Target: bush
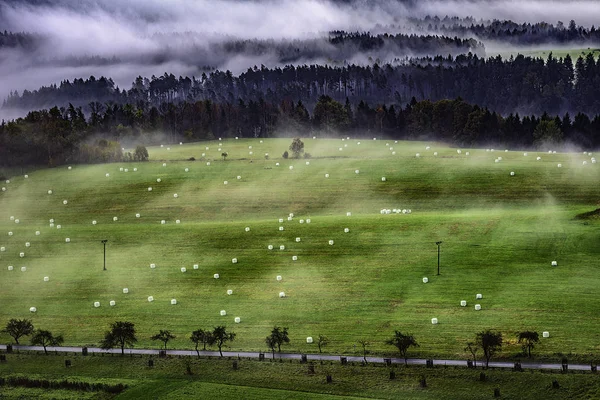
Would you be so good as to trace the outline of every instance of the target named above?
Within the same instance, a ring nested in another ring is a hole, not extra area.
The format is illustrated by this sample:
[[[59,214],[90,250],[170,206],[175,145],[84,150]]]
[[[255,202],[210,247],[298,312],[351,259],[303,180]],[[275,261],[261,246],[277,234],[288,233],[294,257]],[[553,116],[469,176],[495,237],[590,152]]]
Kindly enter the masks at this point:
[[[288,159],[289,155],[288,151],[285,151],[282,156],[284,159]]]
[[[136,147],[133,157],[135,161],[148,161],[149,156],[146,147],[140,145]]]
[[[305,159],[309,159],[313,157],[312,156],[310,153],[304,153],[304,157]]]

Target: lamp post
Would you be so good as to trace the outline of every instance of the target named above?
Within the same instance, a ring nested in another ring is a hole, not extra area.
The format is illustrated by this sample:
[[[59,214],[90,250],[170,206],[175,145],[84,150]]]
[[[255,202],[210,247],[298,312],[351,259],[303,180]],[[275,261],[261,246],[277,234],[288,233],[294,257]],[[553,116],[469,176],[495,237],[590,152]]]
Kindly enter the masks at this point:
[[[440,246],[442,243],[442,241],[437,241],[436,244],[438,247],[437,252],[438,258],[437,275],[440,275]]]
[[[104,239],[106,240],[101,240],[102,244],[103,242],[104,248],[104,266],[103,270],[107,271],[106,266],[106,244],[108,240]]]

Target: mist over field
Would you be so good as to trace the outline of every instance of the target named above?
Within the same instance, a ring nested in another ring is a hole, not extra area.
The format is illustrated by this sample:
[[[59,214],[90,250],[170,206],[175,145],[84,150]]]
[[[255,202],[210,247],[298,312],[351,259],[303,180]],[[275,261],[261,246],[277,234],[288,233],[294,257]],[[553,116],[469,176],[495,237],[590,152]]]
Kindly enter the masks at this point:
[[[208,68],[228,69],[237,74],[255,65],[271,67],[292,64],[341,62],[324,56],[331,53],[335,57],[346,57],[343,61],[361,64],[376,58],[388,61],[395,57],[427,56],[389,48],[370,54],[361,53],[358,49],[347,49],[338,54],[332,51],[326,32],[337,30],[353,32],[374,30],[377,26],[396,26],[401,33],[412,33],[408,18],[422,18],[426,16],[471,16],[477,19],[508,19],[518,22],[547,22],[555,24],[560,20],[566,25],[573,18],[579,25],[590,26],[600,20],[600,9],[595,1],[464,1],[347,1],[289,0],[279,1],[175,0],[167,2],[156,0],[136,0],[125,2],[112,0],[54,1],[31,1],[0,1],[0,25],[5,31],[36,34],[34,43],[27,47],[0,47],[0,96],[4,98],[12,90],[34,90],[41,86],[93,75],[111,77],[119,87],[128,87],[136,76],[160,75],[167,72],[177,75],[198,76]],[[270,48],[273,41],[283,47],[294,48],[298,40],[309,41],[310,51],[305,51],[300,58],[283,57]],[[265,40],[267,45],[254,49],[231,50],[222,45],[235,40]]]

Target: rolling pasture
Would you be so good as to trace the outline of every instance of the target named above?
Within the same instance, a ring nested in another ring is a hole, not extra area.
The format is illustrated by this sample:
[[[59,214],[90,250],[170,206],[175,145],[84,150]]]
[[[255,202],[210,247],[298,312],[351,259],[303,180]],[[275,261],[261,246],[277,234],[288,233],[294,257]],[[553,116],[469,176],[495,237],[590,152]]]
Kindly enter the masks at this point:
[[[33,171],[0,184],[0,281],[0,324],[11,318],[31,318],[35,326],[65,335],[65,344],[97,345],[111,321],[128,320],[136,323],[140,347],[159,347],[148,338],[160,329],[170,329],[177,337],[168,346],[191,349],[190,331],[224,324],[238,334],[230,349],[266,350],[264,339],[274,325],[289,327],[291,342],[285,351],[318,352],[315,344],[306,344],[306,337],[329,336],[328,352],[359,353],[358,339],[369,339],[371,352],[394,353],[384,342],[396,329],[413,334],[421,346],[410,355],[465,357],[464,344],[482,329],[499,329],[505,336],[504,356],[521,352],[514,333],[523,330],[549,331],[533,353],[546,356],[573,353],[583,356],[598,352],[597,308],[600,279],[600,220],[574,218],[600,207],[600,170],[591,154],[559,152],[555,154],[484,149],[456,149],[435,143],[356,139],[303,139],[310,159],[282,159],[291,139],[228,140],[149,148],[150,162],[74,166]],[[441,241],[441,275],[437,276],[437,241]],[[102,240],[107,240],[104,272]],[[0,333],[0,340],[8,343],[12,338]]]

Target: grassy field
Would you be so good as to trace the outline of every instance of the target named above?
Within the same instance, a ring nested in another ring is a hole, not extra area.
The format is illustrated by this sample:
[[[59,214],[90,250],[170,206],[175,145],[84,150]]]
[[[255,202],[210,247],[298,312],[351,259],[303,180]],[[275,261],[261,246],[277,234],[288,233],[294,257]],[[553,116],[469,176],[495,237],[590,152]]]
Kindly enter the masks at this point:
[[[533,351],[537,356],[556,359],[563,353],[582,360],[594,359],[598,349],[597,318],[600,222],[596,219],[577,220],[574,216],[600,207],[600,170],[589,155],[566,153],[555,154],[482,149],[453,149],[436,143],[359,140],[304,140],[311,160],[285,160],[280,157],[290,144],[290,139],[230,140],[149,148],[151,162],[65,167],[34,171],[10,179],[0,197],[0,324],[11,318],[31,318],[35,326],[65,335],[65,345],[97,345],[108,325],[118,319],[135,322],[141,347],[159,347],[149,337],[160,329],[170,329],[177,337],[169,347],[191,349],[190,331],[222,324],[238,333],[231,350],[266,350],[264,339],[274,325],[289,327],[291,342],[285,351],[317,352],[316,346],[307,344],[305,338],[325,334],[332,340],[326,352],[358,354],[357,340],[368,337],[372,354],[393,354],[393,349],[383,343],[396,329],[414,334],[420,345],[410,356],[437,357],[465,357],[464,344],[484,328],[501,330],[507,342],[501,355],[509,358],[521,352],[514,334],[523,329],[551,332]],[[381,215],[382,209],[412,209],[410,214]],[[438,240],[442,240],[440,276],[436,276]],[[107,239],[106,254],[107,271],[103,271],[103,239]],[[8,343],[12,338],[0,333],[0,341]],[[219,156],[226,151],[229,155],[225,162]],[[476,312],[473,307],[478,302],[483,310]]]
[[[176,358],[156,359],[153,369],[148,367],[148,358],[63,356],[9,355],[6,363],[0,363],[0,376],[28,376],[58,381],[63,379],[114,384],[123,383],[129,388],[115,398],[106,393],[94,393],[59,391],[42,391],[20,388],[0,388],[0,397],[10,399],[22,398],[63,399],[78,398],[109,399],[189,399],[196,398],[241,399],[304,399],[327,400],[365,398],[394,399],[493,399],[494,388],[499,388],[503,399],[585,399],[598,398],[600,391],[597,376],[590,373],[565,374],[533,371],[517,372],[502,370],[487,370],[485,381],[480,381],[480,370],[468,370],[464,368],[445,368],[441,366],[430,369],[415,367],[349,364],[343,367],[338,362],[314,364],[314,374],[309,373],[308,366],[292,362],[238,360],[238,370],[232,370],[232,360],[180,359]],[[64,368],[64,359],[72,360],[72,368]],[[424,376],[428,387],[422,388],[418,382]],[[331,375],[333,382],[327,385],[325,375]],[[390,370],[395,371],[396,379],[390,380]],[[559,388],[552,388],[553,379],[559,383]],[[192,375],[186,373],[188,364]]]

